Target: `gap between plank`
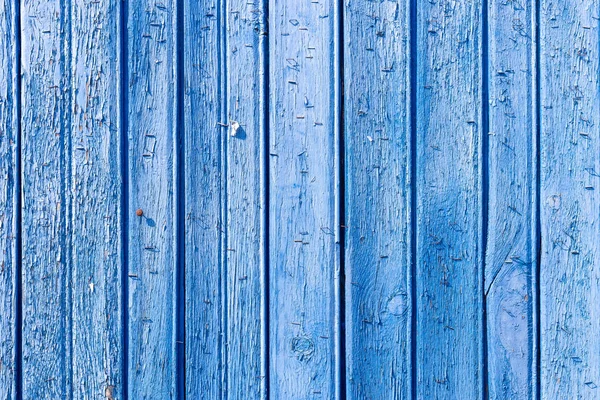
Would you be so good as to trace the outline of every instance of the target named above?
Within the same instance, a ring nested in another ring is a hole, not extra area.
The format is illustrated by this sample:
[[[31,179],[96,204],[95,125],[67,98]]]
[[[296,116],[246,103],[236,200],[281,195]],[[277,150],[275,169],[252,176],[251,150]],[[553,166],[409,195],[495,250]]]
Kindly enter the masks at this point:
[[[262,219],[262,277],[263,302],[262,306],[261,315],[263,337],[261,347],[263,365],[261,373],[263,377],[264,387],[263,397],[268,400],[270,397],[269,393],[270,385],[270,284],[270,251],[269,243],[270,237],[269,233],[270,229],[269,221],[270,199],[270,159],[269,155],[270,141],[270,105],[269,101],[270,79],[270,59],[269,18],[269,0],[263,0],[263,14],[262,21],[265,31],[264,39],[262,47],[263,55],[263,78],[262,87],[263,91],[262,98],[264,108],[261,157],[262,173],[262,186],[264,191],[262,195],[264,206],[261,217]]]
[[[535,42],[534,63],[535,77],[533,81],[534,87],[534,93],[533,106],[535,125],[534,138],[535,188],[534,201],[535,205],[534,218],[535,222],[534,235],[534,242],[536,258],[535,272],[533,280],[535,300],[533,322],[535,333],[534,344],[534,359],[532,368],[534,375],[532,383],[535,391],[532,397],[538,400],[541,399],[541,328],[540,324],[541,314],[541,295],[540,286],[542,245],[541,228],[541,169],[541,105],[540,101],[541,97],[540,87],[541,79],[541,47],[540,40],[541,36],[540,32],[541,0],[535,0],[534,5],[533,25]]]
[[[122,361],[122,367],[121,392],[123,400],[127,400],[129,393],[129,378],[128,374],[129,356],[129,333],[128,329],[129,323],[129,279],[128,275],[129,269],[129,165],[128,117],[129,107],[128,91],[129,87],[128,82],[128,12],[126,0],[120,0],[120,19],[119,23],[120,35],[120,57],[119,64],[121,73],[120,78],[120,136],[121,177],[122,181],[121,196],[121,251],[122,265],[121,276],[121,295]]]
[[[15,370],[15,378],[16,400],[22,400],[23,383],[22,376],[22,353],[23,306],[22,271],[22,256],[23,252],[22,247],[22,208],[23,204],[22,163],[22,128],[21,124],[22,110],[21,94],[22,90],[21,65],[21,1],[15,0],[15,7],[14,36],[16,40],[15,54],[16,62],[16,80],[15,101],[17,124],[16,146],[17,150],[16,161],[16,186],[15,191],[17,192],[16,205],[16,250],[15,254],[17,262],[15,276],[15,348],[14,354]]]
[[[417,32],[418,27],[417,12],[417,0],[409,0],[410,4],[409,21],[410,36],[409,59],[409,68],[410,80],[409,84],[410,96],[409,106],[410,118],[410,169],[409,173],[410,179],[410,221],[409,225],[410,237],[410,253],[409,257],[410,263],[409,282],[411,302],[410,345],[410,361],[409,365],[411,377],[410,382],[410,387],[411,399],[416,400],[417,396],[417,318],[418,314],[417,305],[417,282],[416,278],[417,270],[417,184],[416,180],[417,172],[417,58],[418,51],[417,46],[417,41],[418,37]]]
[[[221,333],[219,343],[219,352],[221,371],[221,396],[226,398],[225,394],[228,390],[228,375],[229,371],[227,362],[228,356],[227,344],[229,340],[228,329],[228,305],[227,296],[228,292],[227,259],[226,251],[228,238],[227,233],[227,192],[228,188],[227,181],[227,134],[220,136],[219,164],[221,176],[220,181],[220,198],[221,214],[220,218],[221,228],[219,255],[221,264],[219,286],[220,290],[219,299],[221,307]],[[216,12],[217,16],[218,48],[218,98],[220,102],[219,117],[224,124],[229,124],[227,111],[228,103],[227,72],[227,0],[219,0]]]
[[[334,53],[337,57],[337,64],[335,72],[335,94],[336,126],[337,145],[336,154],[338,161],[336,169],[338,188],[336,196],[337,208],[337,231],[339,246],[339,267],[338,288],[335,288],[338,306],[338,319],[337,356],[338,360],[337,383],[338,399],[346,399],[346,330],[345,326],[346,314],[346,289],[345,285],[346,275],[345,271],[346,265],[346,244],[346,220],[345,203],[346,199],[345,168],[345,116],[344,53],[344,0],[338,0],[336,6],[337,19],[335,25],[337,30],[334,45]]]
[[[487,294],[485,288],[485,274],[487,265],[487,261],[486,257],[488,245],[489,201],[489,97],[489,23],[488,19],[489,9],[489,5],[488,0],[482,0],[481,48],[482,46],[481,58],[482,93],[481,102],[482,109],[481,146],[481,186],[482,190],[481,205],[481,237],[482,235],[481,256],[480,285],[482,304],[482,346],[480,364],[482,371],[482,394],[484,399],[489,399],[488,380],[489,376],[488,365],[488,337]]]

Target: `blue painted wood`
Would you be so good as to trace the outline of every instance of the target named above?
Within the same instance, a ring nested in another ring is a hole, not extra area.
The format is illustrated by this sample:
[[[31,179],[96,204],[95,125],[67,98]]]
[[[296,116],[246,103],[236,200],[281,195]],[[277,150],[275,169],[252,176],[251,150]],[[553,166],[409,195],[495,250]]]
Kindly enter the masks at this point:
[[[236,399],[365,398],[474,399],[597,398],[598,368],[596,262],[598,95],[598,1],[542,0],[538,3],[494,0],[475,2],[328,0],[255,0],[147,1],[28,0],[6,1],[0,4],[0,328],[0,398],[229,398]]]
[[[20,3],[21,28],[22,102],[21,116],[22,172],[22,324],[22,398],[71,398],[73,393],[71,369],[72,363],[72,294],[71,273],[72,269],[70,233],[72,229],[70,210],[73,197],[71,172],[71,70],[68,56],[71,43],[69,24],[70,7],[68,2],[53,0],[47,1],[25,0]]]
[[[536,213],[536,165],[537,143],[536,139],[535,22],[535,2],[522,3],[491,1],[489,11],[489,172],[489,210],[485,281],[488,353],[488,383],[490,399],[536,399],[536,329],[537,319],[535,315],[537,250]]]
[[[339,308],[336,301],[339,279],[339,247],[335,240],[339,225],[337,205],[339,187],[335,172],[338,166],[337,137],[340,128],[338,118],[337,55],[338,25],[336,21],[339,4],[332,0],[316,2],[278,1],[269,2],[270,115],[269,260],[270,274],[270,398],[300,399],[317,397],[331,399],[340,397],[338,381],[339,358],[337,354],[339,329]]]
[[[186,94],[185,101],[186,151],[186,269],[188,280],[186,287],[186,360],[188,364],[186,383],[187,394],[193,398],[207,397],[216,398],[223,392],[230,398],[257,399],[266,397],[266,290],[264,273],[266,268],[265,147],[266,132],[265,117],[266,26],[265,3],[242,0],[186,4],[185,58]]]
[[[177,259],[177,160],[177,65],[176,61],[177,15],[177,2],[168,0],[164,1],[132,0],[127,3],[127,46],[128,54],[127,77],[127,128],[129,144],[128,155],[129,190],[128,197],[128,257],[128,395],[129,399],[174,398],[177,387],[176,349],[178,345],[175,331]]]
[[[123,347],[121,268],[122,264],[121,219],[122,189],[121,164],[121,122],[120,31],[120,5],[118,1],[93,2],[74,0],[71,4],[71,28],[73,39],[70,51],[72,75],[70,158],[72,209],[71,215],[72,301],[72,329],[73,357],[72,374],[74,398],[93,398],[102,395],[109,399],[122,399],[122,367]]]
[[[600,257],[598,250],[598,207],[600,200],[598,193],[598,162],[600,127],[600,102],[598,82],[599,59],[598,24],[600,2],[593,0],[581,2],[542,0],[540,4],[540,43],[541,193],[541,220],[542,242],[540,281],[541,398],[593,399],[598,397],[600,352],[599,330],[598,283],[599,276],[597,268]]]
[[[225,283],[226,302],[223,311],[226,317],[226,378],[228,398],[241,400],[266,398],[266,337],[267,333],[266,316],[267,285],[265,280],[266,256],[266,151],[266,103],[265,82],[267,70],[266,59],[266,1],[256,0],[228,0],[225,5],[226,33],[224,50],[226,62],[224,80],[226,107],[225,121],[230,126],[219,129],[226,138],[224,151],[225,161],[226,210],[225,223],[226,228],[225,275],[227,279]]]
[[[17,399],[16,364],[18,355],[16,346],[17,338],[17,312],[18,302],[17,293],[20,262],[18,258],[18,200],[19,196],[18,177],[18,155],[19,133],[17,64],[18,32],[17,9],[14,2],[0,2],[0,178],[0,257],[0,398],[7,400]]]
[[[223,335],[225,330],[223,307],[225,299],[222,289],[224,261],[224,201],[222,168],[224,164],[222,151],[227,133],[225,104],[222,100],[223,50],[224,25],[223,20],[224,5],[221,1],[208,0],[184,2],[184,61],[185,84],[184,111],[185,140],[185,277],[185,333],[186,395],[190,398],[219,398],[227,386],[222,383],[225,369],[223,356],[225,343]]]
[[[481,398],[483,394],[483,250],[482,178],[483,174],[482,133],[482,8],[480,2],[418,2],[417,9],[417,121],[416,184],[417,188],[416,255],[417,308],[416,339],[416,395],[418,399],[451,398]]]
[[[83,3],[79,2],[38,4],[34,2],[23,5],[23,108],[23,241],[23,398],[89,396],[101,393],[119,398],[122,348],[120,281],[121,267],[120,226],[119,129],[118,4]]]
[[[363,0],[345,1],[344,32],[344,68],[345,94],[344,115],[346,162],[346,316],[347,381],[348,399],[373,399],[378,398],[403,399],[411,397],[411,327],[412,305],[410,279],[410,158],[410,10],[408,1],[374,2]]]

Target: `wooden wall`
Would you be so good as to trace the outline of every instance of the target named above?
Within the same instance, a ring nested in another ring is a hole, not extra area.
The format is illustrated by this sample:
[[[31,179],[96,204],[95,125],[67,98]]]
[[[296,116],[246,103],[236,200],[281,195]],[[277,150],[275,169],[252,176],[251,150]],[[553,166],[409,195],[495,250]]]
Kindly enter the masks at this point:
[[[585,0],[0,0],[0,399],[240,399],[600,399],[600,197],[600,1]]]

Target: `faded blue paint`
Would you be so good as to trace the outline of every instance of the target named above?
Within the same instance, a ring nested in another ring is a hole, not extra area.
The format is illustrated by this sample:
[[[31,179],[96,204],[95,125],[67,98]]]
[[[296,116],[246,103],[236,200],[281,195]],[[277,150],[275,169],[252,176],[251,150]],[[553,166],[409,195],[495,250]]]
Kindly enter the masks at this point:
[[[484,118],[482,104],[484,86],[482,66],[483,11],[481,2],[427,2],[418,2],[416,28],[417,41],[416,70],[416,153],[416,219],[414,228],[416,232],[416,333],[416,395],[418,399],[480,398],[484,396],[484,355],[483,284],[485,220],[484,205]]]
[[[0,399],[14,399],[16,395],[18,374],[16,363],[19,352],[16,329],[18,316],[17,312],[19,279],[19,237],[19,213],[18,194],[19,190],[18,151],[19,140],[18,125],[18,54],[15,42],[18,35],[17,9],[12,2],[0,2],[0,196],[0,265]]]
[[[599,84],[598,0],[481,1],[351,0],[167,0],[161,1],[5,0],[0,9],[0,398],[211,399],[381,399],[596,399],[600,381],[597,253]]]
[[[540,326],[540,370],[541,396],[548,398],[590,399],[599,397],[600,375],[600,341],[597,336],[600,329],[600,309],[598,301],[600,251],[598,253],[600,188],[599,184],[600,124],[600,89],[598,77],[600,69],[599,18],[600,2],[596,0],[580,1],[556,1],[540,0],[540,7],[540,134],[541,182],[540,197],[541,209]]]
[[[269,147],[269,204],[270,376],[270,394],[273,398],[300,399],[319,397],[331,399],[339,397],[339,377],[340,359],[337,355],[340,322],[338,300],[340,247],[337,240],[339,193],[336,170],[339,166],[336,143],[339,135],[338,106],[336,77],[338,73],[336,38],[339,32],[335,16],[338,7],[337,0],[327,0],[316,2],[289,0],[271,0],[269,6],[270,118]]]
[[[535,67],[536,57],[536,5],[534,1],[519,3],[493,0],[489,4],[489,68],[487,72],[489,83],[489,168],[489,209],[485,280],[487,324],[488,382],[490,398],[503,399],[536,399],[537,391],[536,380],[537,346],[536,341],[537,319],[535,314],[536,298],[537,235],[536,228],[537,213],[536,206],[537,192],[536,77]]]
[[[412,217],[411,190],[411,124],[410,1],[384,2],[352,0],[345,9],[345,95],[344,114],[346,170],[346,316],[347,388],[349,398],[374,399],[385,393],[387,399],[409,399],[411,391],[412,316],[411,249],[412,239],[410,225]]]

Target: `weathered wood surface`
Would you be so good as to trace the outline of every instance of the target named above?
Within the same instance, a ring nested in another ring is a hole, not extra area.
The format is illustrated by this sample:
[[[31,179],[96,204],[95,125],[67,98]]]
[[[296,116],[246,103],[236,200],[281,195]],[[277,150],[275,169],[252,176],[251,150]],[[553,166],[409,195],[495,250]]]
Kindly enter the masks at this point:
[[[416,396],[420,399],[445,398],[482,398],[484,385],[483,362],[483,289],[484,219],[482,191],[483,164],[482,61],[482,8],[480,2],[417,2],[417,76],[415,89],[417,98],[416,177],[416,300],[417,306],[416,341]]]
[[[457,398],[472,399],[595,399],[600,382],[597,264],[599,86],[598,0],[481,1],[253,0],[150,1],[4,0],[0,8],[0,399],[66,398],[145,399]]]
[[[228,398],[259,399],[266,397],[266,288],[265,284],[266,262],[266,113],[265,81],[266,77],[266,2],[232,0],[186,4],[185,37],[185,82],[186,260],[186,328],[187,394],[192,398],[217,398],[220,393],[227,393]]]
[[[600,343],[598,336],[600,321],[598,270],[600,255],[598,251],[600,198],[598,192],[600,117],[600,90],[598,82],[599,60],[598,23],[600,2],[593,0],[580,2],[542,0],[540,6],[540,40],[541,198],[541,235],[542,245],[540,274],[541,398],[597,399],[600,382]]]
[[[226,120],[228,126],[219,130],[227,138],[223,151],[226,158],[224,175],[226,184],[225,249],[225,295],[226,339],[227,394],[229,399],[262,399],[267,397],[266,386],[266,338],[268,327],[266,323],[266,285],[265,276],[267,263],[266,244],[266,174],[267,102],[265,82],[267,72],[266,55],[267,50],[266,0],[228,0],[226,4],[226,74],[221,75],[225,80]]]
[[[489,132],[482,132],[488,135],[489,171],[489,209],[485,278],[485,287],[487,322],[488,385],[490,399],[535,399],[537,388],[536,356],[537,350],[536,340],[537,322],[536,313],[537,221],[537,150],[536,50],[536,2],[509,2],[493,0],[489,4],[489,68],[487,72],[489,85]]]
[[[339,317],[336,297],[339,278],[339,248],[336,239],[339,223],[336,210],[339,187],[335,177],[339,156],[336,152],[336,143],[339,127],[335,77],[337,73],[335,41],[339,38],[336,23],[337,0],[315,2],[290,0],[274,1],[270,2],[269,34],[270,88],[271,93],[269,149],[270,163],[269,212],[270,368],[270,397],[275,398],[297,399],[317,397],[332,399],[339,397],[337,343]]]
[[[223,85],[222,78],[223,61],[221,57],[224,28],[224,4],[220,1],[185,2],[184,37],[184,91],[185,227],[185,313],[186,321],[185,330],[186,396],[198,399],[201,393],[207,398],[218,398],[225,389],[223,382],[224,362],[223,356],[225,343],[223,317],[224,295],[222,291],[224,260],[224,199],[222,169],[224,164],[222,152],[228,131],[222,126],[226,117],[225,102],[222,98]]]
[[[411,204],[410,177],[411,112],[410,95],[410,14],[409,1],[377,2],[352,0],[346,3],[344,19],[345,90],[344,117],[344,128],[346,163],[346,315],[347,381],[348,397],[353,399],[378,398],[385,393],[387,399],[409,399],[411,391],[411,345],[412,295],[411,290],[410,225]]]
[[[19,356],[16,337],[18,297],[19,256],[18,227],[19,188],[18,153],[19,138],[18,79],[18,49],[15,45],[18,34],[18,10],[14,2],[0,2],[0,250],[0,399],[9,400],[16,399],[17,379],[16,361]]]
[[[71,204],[74,199],[71,172],[72,161],[71,115],[73,91],[71,87],[71,64],[68,56],[72,40],[70,28],[70,3],[57,0],[44,1],[27,0],[20,3],[21,31],[20,35],[22,78],[21,108],[22,182],[22,333],[22,370],[21,393],[23,399],[42,398],[69,398],[73,392],[71,368],[73,364],[72,351],[73,296],[72,274],[73,270],[71,236],[72,227]]]
[[[178,192],[177,171],[179,161],[177,157],[178,101],[176,88],[178,71],[176,50],[177,40],[177,1],[132,0],[127,2],[127,81],[123,88],[127,90],[127,123],[128,149],[122,149],[128,152],[128,207],[126,217],[128,221],[128,300],[128,398],[172,398],[176,395],[178,374],[184,372],[177,369],[176,306],[176,282],[178,263],[176,196]]]
[[[212,0],[185,2],[183,28],[184,40],[184,104],[185,216],[185,333],[186,395],[190,398],[219,398],[220,393],[225,393],[226,385],[223,381],[225,368],[223,355],[226,343],[224,339],[224,295],[222,287],[224,277],[224,202],[223,151],[226,138],[226,104],[223,98],[223,62],[221,57],[224,35],[224,2]]]
[[[70,158],[71,162],[71,207],[72,311],[72,327],[73,359],[72,374],[74,398],[93,398],[103,393],[122,399],[123,381],[122,361],[123,349],[122,314],[123,310],[121,266],[123,260],[121,208],[123,195],[121,169],[121,126],[120,25],[120,5],[118,1],[92,2],[77,0],[71,3],[71,30],[73,39],[70,51],[72,77]]]

